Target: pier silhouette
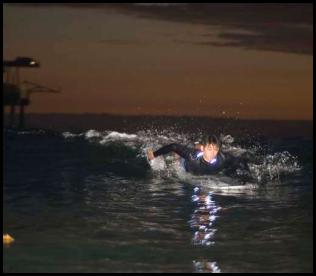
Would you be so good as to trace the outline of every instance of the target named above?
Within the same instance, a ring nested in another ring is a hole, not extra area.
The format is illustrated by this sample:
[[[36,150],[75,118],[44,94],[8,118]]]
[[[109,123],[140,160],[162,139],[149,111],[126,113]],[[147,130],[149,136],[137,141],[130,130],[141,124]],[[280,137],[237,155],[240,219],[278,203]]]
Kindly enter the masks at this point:
[[[28,57],[18,57],[14,60],[3,60],[3,105],[3,113],[6,105],[10,107],[9,123],[9,127],[15,127],[15,114],[16,106],[20,107],[18,128],[21,129],[25,128],[25,106],[27,106],[31,103],[30,98],[31,93],[60,93],[60,90],[52,89],[36,83],[28,81],[20,81],[20,68],[40,68],[40,63],[33,59]]]

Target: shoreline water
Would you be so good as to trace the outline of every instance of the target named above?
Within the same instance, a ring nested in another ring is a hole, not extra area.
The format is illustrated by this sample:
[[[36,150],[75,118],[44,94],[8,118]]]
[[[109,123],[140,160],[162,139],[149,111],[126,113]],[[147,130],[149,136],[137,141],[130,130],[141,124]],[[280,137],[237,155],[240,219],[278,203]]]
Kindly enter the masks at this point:
[[[309,272],[313,270],[312,254],[313,204],[313,151],[311,123],[213,120],[209,118],[189,118],[113,116],[89,116],[85,115],[31,116],[26,117],[27,128],[21,131],[5,129],[4,158],[4,230],[15,238],[16,242],[4,249],[3,268],[4,272]],[[142,154],[145,147],[175,141],[190,142],[196,135],[208,133],[226,133],[243,142],[232,145],[241,149],[254,150],[258,155],[258,175],[266,178],[266,182],[254,189],[227,190],[223,191],[214,190],[214,185],[222,183],[220,178],[202,180],[176,177],[172,166],[166,173],[150,171]],[[296,159],[302,169],[296,171]],[[201,188],[201,193],[197,194],[197,188]],[[260,134],[266,138],[261,140]],[[197,195],[200,201],[195,201]]]

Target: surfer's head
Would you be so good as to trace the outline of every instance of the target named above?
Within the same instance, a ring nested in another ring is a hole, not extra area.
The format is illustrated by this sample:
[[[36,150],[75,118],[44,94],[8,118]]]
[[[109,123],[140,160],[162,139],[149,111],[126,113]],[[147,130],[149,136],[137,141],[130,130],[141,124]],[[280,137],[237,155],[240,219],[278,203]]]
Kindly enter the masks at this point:
[[[207,136],[203,138],[201,142],[202,146],[206,147],[206,146],[210,145],[212,146],[219,151],[221,147],[221,143],[219,139],[214,135],[209,135],[211,136]]]
[[[209,160],[215,159],[221,147],[221,145],[220,140],[214,135],[210,135],[212,136],[206,136],[201,142],[201,150],[203,151],[203,155],[204,159]]]

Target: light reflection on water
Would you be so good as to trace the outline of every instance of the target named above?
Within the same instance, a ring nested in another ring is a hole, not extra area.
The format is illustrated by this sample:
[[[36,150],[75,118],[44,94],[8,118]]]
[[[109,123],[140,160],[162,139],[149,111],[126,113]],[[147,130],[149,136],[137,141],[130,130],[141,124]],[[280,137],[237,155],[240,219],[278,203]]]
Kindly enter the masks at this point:
[[[192,199],[196,206],[189,222],[191,228],[194,232],[192,243],[196,246],[205,246],[210,247],[215,244],[215,239],[214,237],[217,230],[214,226],[215,222],[218,217],[218,211],[221,209],[212,198],[212,193],[210,192],[206,193],[201,191],[199,187],[194,187],[194,193]],[[193,260],[193,265],[196,272],[211,272],[216,273],[221,271],[216,261],[200,260]]]
[[[254,271],[268,271],[262,265],[273,262],[265,252],[268,247],[272,256],[280,257],[286,253],[284,241],[294,242],[302,234],[297,234],[295,229],[302,229],[305,216],[304,209],[283,213],[290,208],[294,208],[299,200],[299,195],[287,186],[266,187],[250,194],[246,191],[235,194],[211,192],[196,188],[192,191],[192,186],[187,187],[183,183],[156,178],[149,180],[128,181],[124,178],[99,175],[89,175],[81,179],[82,183],[74,182],[70,178],[57,187],[53,188],[54,183],[43,184],[36,189],[32,189],[33,198],[29,196],[32,183],[11,190],[7,185],[5,191],[5,225],[10,227],[17,238],[17,243],[12,246],[11,251],[23,249],[17,256],[10,255],[12,262],[19,258],[25,258],[24,252],[28,252],[27,246],[21,248],[22,244],[38,246],[38,251],[34,251],[25,259],[34,264],[34,257],[45,265],[46,259],[39,252],[52,250],[56,247],[69,253],[64,257],[65,269],[73,272],[71,252],[79,254],[79,262],[91,261],[96,251],[102,264],[99,271],[134,271],[168,271],[221,272],[243,270],[253,258],[257,258],[248,269]],[[288,266],[292,265],[296,269],[295,259],[296,253],[292,252],[284,271],[289,271]],[[238,253],[248,246],[249,253],[242,260]],[[82,270],[94,271],[93,265],[87,264],[82,266]],[[36,234],[37,240],[33,242],[27,238]],[[119,261],[127,265],[123,268],[115,263]],[[274,270],[278,271],[278,264],[274,262]],[[261,251],[251,252],[258,247],[262,247]],[[238,266],[230,264],[236,260],[239,262]],[[43,265],[41,272],[50,267]],[[26,271],[32,271],[33,267],[29,267]],[[7,249],[4,254],[11,254]],[[191,263],[191,268],[186,265]]]

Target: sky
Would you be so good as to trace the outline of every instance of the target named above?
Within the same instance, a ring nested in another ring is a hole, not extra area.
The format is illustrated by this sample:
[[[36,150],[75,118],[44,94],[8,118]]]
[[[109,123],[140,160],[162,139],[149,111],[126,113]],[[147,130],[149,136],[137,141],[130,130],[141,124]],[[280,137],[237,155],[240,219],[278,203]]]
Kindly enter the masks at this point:
[[[312,120],[313,116],[313,4],[211,4],[135,3],[123,4],[100,3],[96,4],[3,4],[3,59],[12,61],[18,56],[31,57],[40,62],[41,68],[21,68],[21,79],[35,82],[51,88],[62,89],[60,94],[32,93],[31,103],[27,108],[27,113],[92,113],[170,115],[225,117],[243,119],[271,119]]]

